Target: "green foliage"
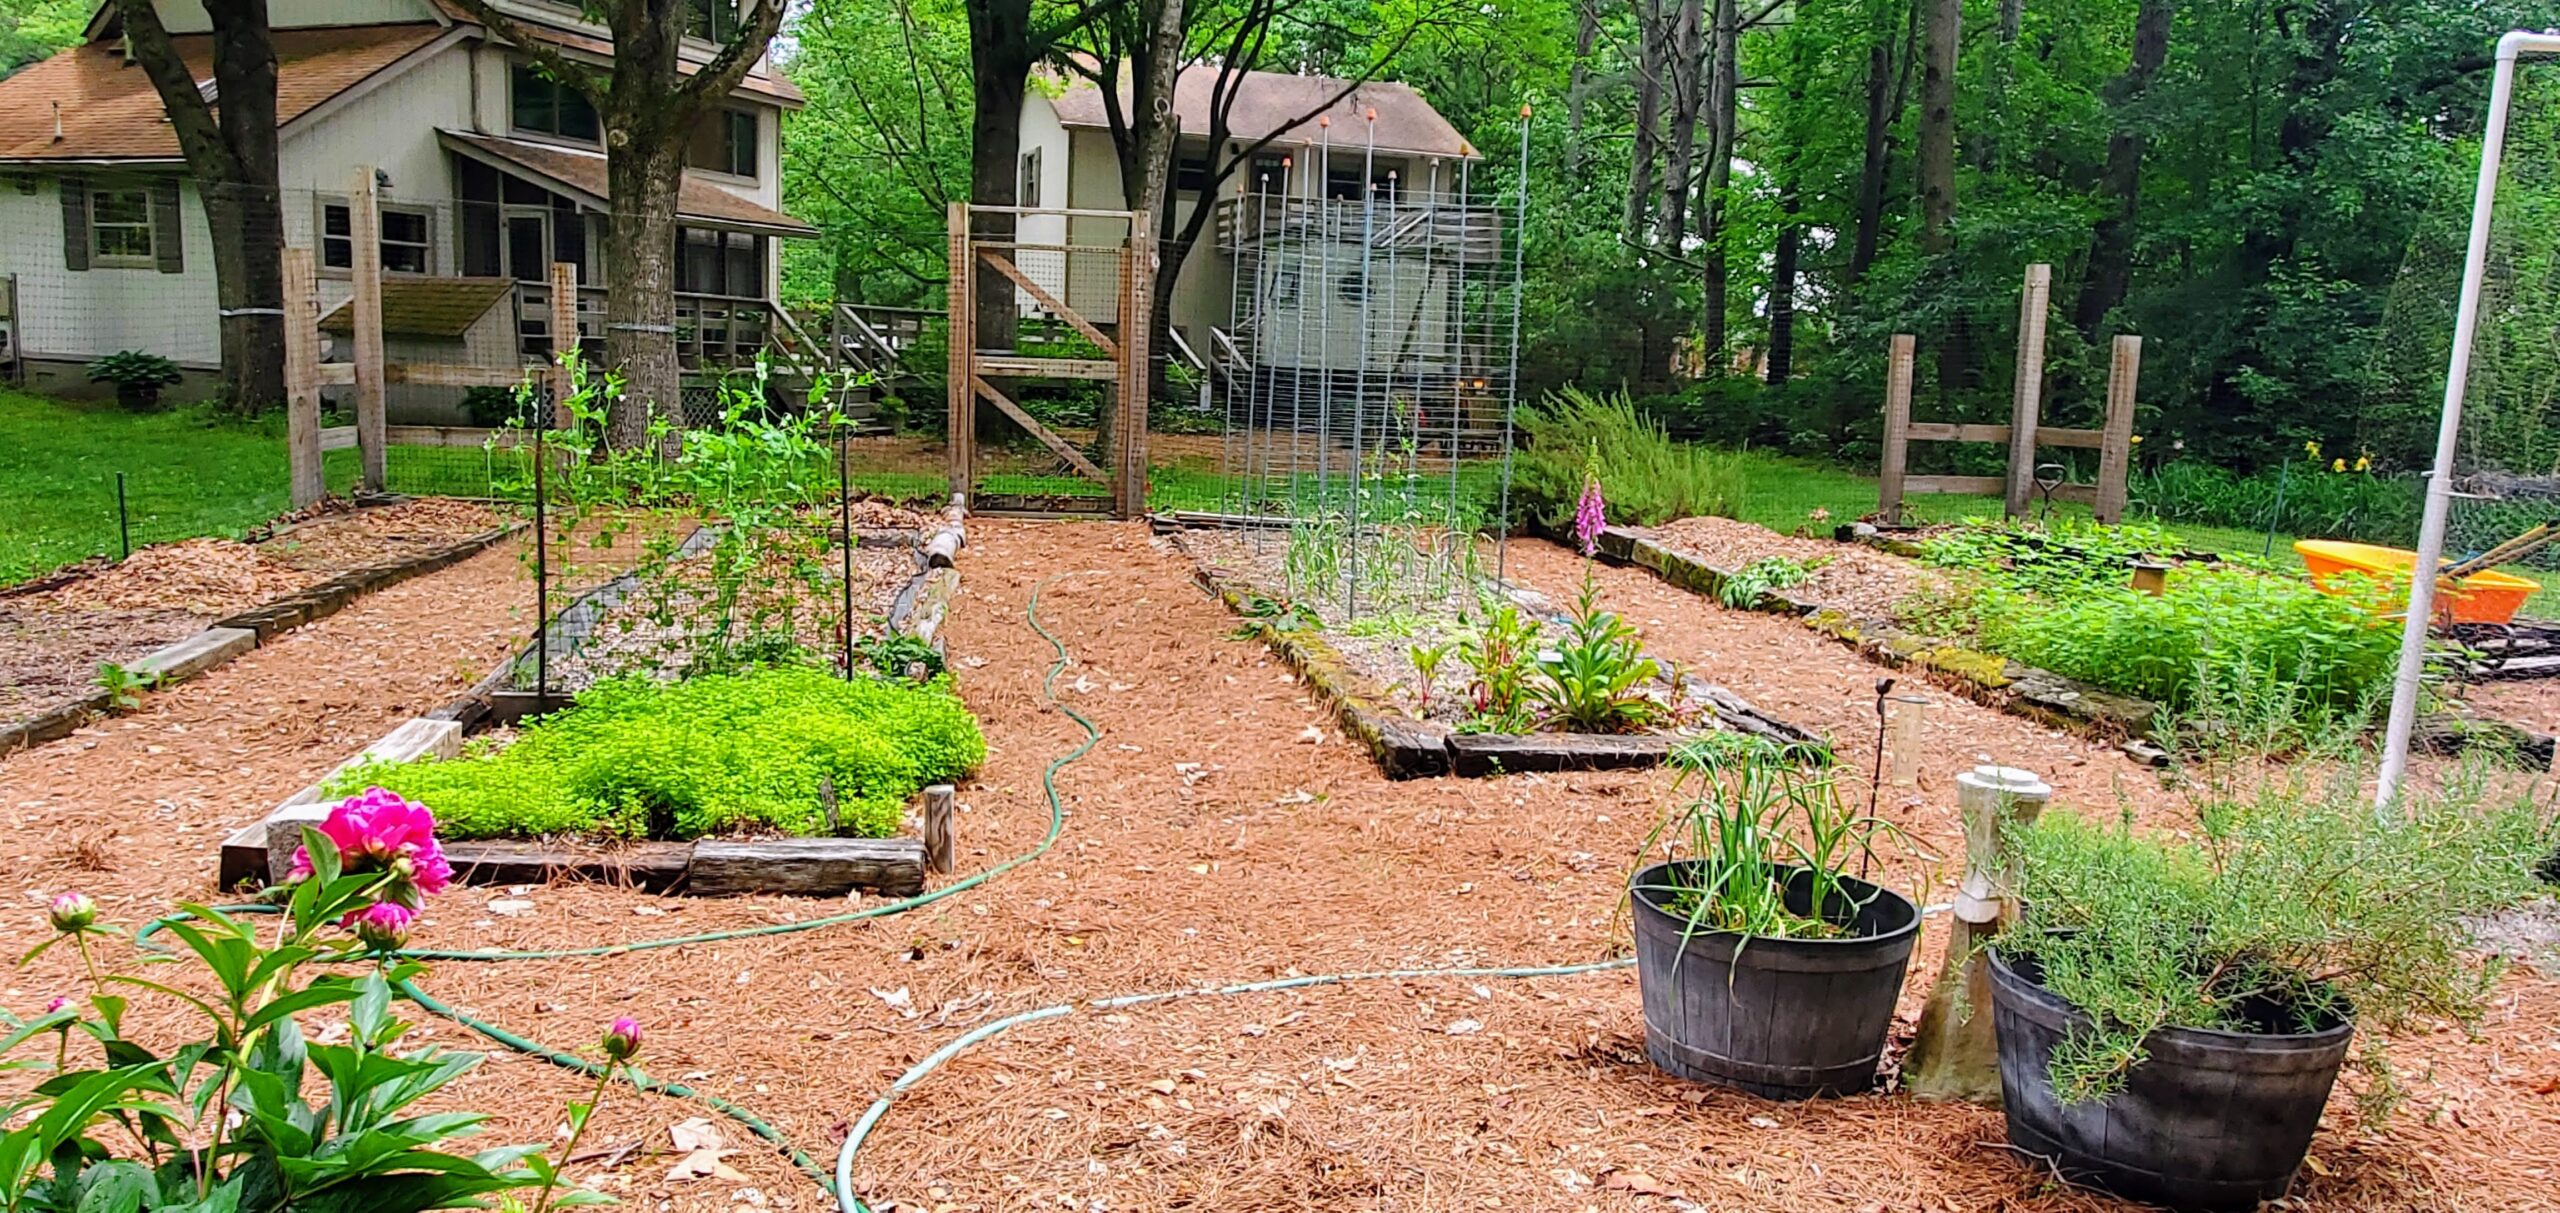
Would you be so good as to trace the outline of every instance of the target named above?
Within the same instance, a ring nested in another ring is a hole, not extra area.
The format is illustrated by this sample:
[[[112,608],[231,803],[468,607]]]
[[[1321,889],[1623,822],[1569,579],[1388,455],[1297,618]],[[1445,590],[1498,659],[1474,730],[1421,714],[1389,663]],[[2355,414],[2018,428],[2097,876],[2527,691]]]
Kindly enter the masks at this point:
[[[1651,527],[1681,517],[1734,515],[1740,504],[1743,478],[1730,455],[1670,439],[1659,425],[1643,417],[1624,395],[1599,397],[1569,388],[1520,413],[1523,447],[1515,456],[1512,496],[1516,512],[1560,530],[1569,525],[1594,453],[1610,522]]]
[[[1535,727],[1528,700],[1530,667],[1541,627],[1540,621],[1492,591],[1486,591],[1457,652],[1460,660],[1475,676],[1468,686],[1469,716],[1459,727],[1467,732],[1524,733]]]
[[[532,722],[504,749],[471,752],[457,760],[362,765],[331,782],[332,793],[378,785],[433,808],[442,827],[456,838],[517,837],[563,834],[675,839],[744,831],[825,834],[819,792],[822,779],[834,787],[845,834],[882,838],[896,832],[903,808],[921,786],[957,779],[984,761],[986,745],[973,717],[944,684],[922,688],[870,679],[844,680],[818,670],[788,667],[698,676],[673,685],[632,678],[609,679],[581,693],[576,707]]]
[[[930,642],[911,633],[898,632],[882,635],[867,635],[853,641],[854,654],[882,676],[928,682],[945,671],[943,654]]]
[[[2193,459],[2180,459],[2134,475],[2128,489],[2137,506],[2161,520],[2276,531],[2280,535],[2339,539],[2414,547],[2423,499],[2422,486],[2413,478],[2385,476],[2368,470],[2336,470],[2336,461],[2309,456],[2244,475],[2225,467]]]
[[[1635,629],[1615,614],[1599,609],[1597,585],[1586,559],[1582,588],[1551,657],[1541,657],[1529,697],[1542,710],[1546,724],[1574,732],[1613,733],[1638,730],[1663,714],[1659,705],[1644,694],[1644,688],[1660,674],[1657,664],[1644,655]]]
[[[1717,598],[1725,606],[1736,609],[1753,609],[1768,592],[1791,588],[1808,580],[1814,570],[1829,558],[1807,561],[1781,556],[1763,557],[1738,570],[1718,587]]]
[[[2179,551],[2177,537],[2156,527],[2059,522],[2049,530],[1972,519],[1923,543],[1923,561],[1969,573],[1971,589],[1937,607],[1937,625],[1972,629],[1982,645],[2016,660],[2105,688],[2183,709],[2198,703],[2200,686],[2282,686],[2327,710],[2346,710],[2366,700],[2389,680],[2396,660],[2398,631],[2378,608],[2392,587],[2335,578],[2336,593],[2323,592],[2300,575],[2227,566],[2181,566],[2168,573],[2166,593],[2155,597],[2130,589],[2128,563]]]
[[[1673,804],[1647,836],[1640,855],[1668,845],[1689,862],[1669,868],[1669,909],[1686,920],[1685,932],[1727,931],[1765,938],[1822,938],[1838,936],[1864,903],[1841,879],[1872,861],[1878,838],[1899,835],[1895,827],[1880,819],[1852,814],[1838,795],[1836,766],[1828,752],[1815,747],[1783,746],[1758,736],[1715,732],[1684,743],[1673,751]],[[1806,913],[1791,909],[1786,889],[1799,868],[1807,882]]]
[[[1438,670],[1444,665],[1454,646],[1447,641],[1428,644],[1415,644],[1408,647],[1409,660],[1415,671],[1415,691],[1418,714],[1428,716]]]
[[[86,369],[88,381],[154,389],[182,382],[183,373],[175,362],[163,356],[140,351],[126,350],[99,357],[88,364]]]
[[[465,389],[461,403],[469,425],[481,428],[537,428],[542,426],[549,409],[548,402],[533,393],[517,388],[483,385]]]
[[[114,662],[103,662],[98,665],[96,683],[109,698],[109,710],[116,713],[129,712],[139,707],[147,693],[158,688],[164,682],[161,675],[138,671]]]
[[[306,829],[315,873],[297,885],[272,943],[241,918],[192,904],[164,925],[173,950],[145,958],[154,976],[100,971],[85,937],[100,928],[54,937],[80,948],[93,986],[87,998],[12,1027],[0,1054],[49,1045],[50,1060],[14,1057],[4,1065],[34,1077],[32,1089],[7,1105],[14,1128],[0,1137],[0,1191],[16,1213],[401,1213],[478,1206],[486,1196],[551,1184],[557,1170],[530,1145],[456,1155],[442,1148],[479,1130],[489,1116],[455,1109],[441,1091],[480,1062],[477,1054],[396,1048],[408,1026],[391,1015],[394,992],[421,971],[415,963],[381,961],[343,973],[322,970],[366,963],[368,946],[339,932],[340,920],[375,903],[386,874],[344,872],[327,837]],[[343,1017],[347,1031],[339,1044],[306,1038],[296,1017],[312,1011]],[[602,1203],[599,1195],[572,1188],[556,1201],[562,1206]],[[200,1034],[169,1047],[171,1023]],[[151,1028],[128,1036],[128,1011]]]
[[[2252,793],[2211,798],[2196,816],[2192,845],[2052,810],[2005,840],[2020,856],[2025,919],[1997,944],[2004,953],[2036,961],[2044,985],[2091,1016],[2055,1053],[2049,1075],[2057,1092],[2071,1102],[2106,1097],[2144,1057],[2143,1038],[2162,1026],[2252,1032],[2300,1032],[2351,1017],[2367,1033],[2388,1033],[2440,1017],[2475,1023],[2498,970],[2471,951],[2464,920],[2531,895],[2531,867],[2553,844],[2553,822],[2527,797],[2493,797],[2476,771],[2463,771],[2439,791],[2413,795],[2379,815],[2350,775],[2313,788],[2297,780],[2266,784]]]

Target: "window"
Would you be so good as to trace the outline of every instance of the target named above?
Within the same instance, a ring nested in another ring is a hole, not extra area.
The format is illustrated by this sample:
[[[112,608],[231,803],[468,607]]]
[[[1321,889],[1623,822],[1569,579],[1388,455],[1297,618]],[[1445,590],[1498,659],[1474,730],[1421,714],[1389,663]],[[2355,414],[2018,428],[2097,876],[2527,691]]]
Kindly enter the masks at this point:
[[[682,227],[678,231],[677,290],[687,292],[755,299],[764,297],[765,238],[749,234]]]
[[[1251,171],[1251,188],[1254,193],[1266,195],[1278,195],[1284,193],[1287,187],[1288,163],[1285,157],[1274,155],[1265,155],[1254,158]]]
[[[689,36],[723,44],[736,35],[740,26],[739,7],[736,0],[686,0],[685,34]]]
[[[756,178],[758,170],[758,118],[752,111],[722,108],[705,114],[696,124],[688,143],[686,163],[689,167],[749,178]]]
[[[517,131],[538,133],[592,144],[600,140],[600,122],[590,102],[572,87],[547,78],[528,65],[514,65],[510,79],[513,125]]]
[[[431,212],[421,208],[383,206],[379,210],[379,243],[382,268],[389,272],[425,275],[433,272]],[[354,264],[351,207],[344,201],[323,202],[321,218],[321,265],[329,269],[350,270]]]
[[[140,185],[117,185],[92,188],[90,195],[91,252],[98,261],[111,264],[152,264],[155,253],[152,199],[148,187]]]
[[[1334,167],[1328,171],[1326,190],[1327,197],[1339,201],[1358,202],[1364,200],[1363,175],[1360,166],[1355,164],[1348,167]],[[1392,204],[1398,197],[1401,162],[1381,162],[1372,166],[1367,179],[1378,201]]]
[[[1177,160],[1175,183],[1177,191],[1197,194],[1209,189],[1211,165],[1206,152],[1197,155],[1186,153],[1180,155]]]
[[[1022,155],[1017,195],[1017,205],[1027,208],[1037,208],[1043,205],[1041,194],[1042,172],[1042,149],[1035,148]]]

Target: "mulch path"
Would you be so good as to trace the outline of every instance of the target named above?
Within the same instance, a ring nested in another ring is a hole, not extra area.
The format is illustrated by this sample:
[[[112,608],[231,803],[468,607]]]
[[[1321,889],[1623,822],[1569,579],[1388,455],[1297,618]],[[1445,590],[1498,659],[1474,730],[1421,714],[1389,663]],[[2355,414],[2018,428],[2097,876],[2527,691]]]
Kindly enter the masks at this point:
[[[1781,534],[1758,525],[1720,517],[1693,517],[1637,530],[1672,550],[1729,571],[1738,571],[1765,557],[1787,557],[1813,566],[1808,580],[1783,592],[1800,600],[1841,607],[1859,618],[1893,618],[1896,605],[1916,591],[1945,589],[1945,577],[1915,562],[1856,544]]]
[[[144,549],[125,560],[46,591],[0,597],[0,724],[30,717],[94,692],[101,663],[125,664],[204,629],[215,621],[365,566],[387,563],[445,546],[499,524],[500,518],[483,505],[429,499],[380,508],[325,513],[286,528],[258,544],[206,537]]]
[[[1029,599],[1074,659],[1060,693],[1104,732],[1099,746],[1058,777],[1069,816],[1056,849],[993,883],[907,915],[818,931],[578,960],[432,966],[427,990],[545,1042],[584,1047],[615,1014],[646,1023],[648,1071],[752,1106],[825,1165],[851,1121],[907,1067],[973,1024],[1057,1001],[1303,974],[1413,966],[1568,964],[1615,953],[1617,890],[1663,791],[1659,771],[1388,783],[1260,644],[1227,638],[1234,621],[1140,525],[974,523],[948,634],[963,693],[984,719],[992,752],[959,817],[963,873],[1029,849],[1047,825],[1040,771],[1082,735],[1039,691],[1052,651],[1025,623]],[[1078,1014],[1025,1027],[966,1053],[901,1098],[856,1163],[857,1191],[905,1209],[1515,1209],[2100,1210],[2114,1203],[2057,1189],[2005,1153],[1997,1113],[1875,1096],[1784,1106],[1666,1079],[1646,1066],[1632,973],[1550,978],[1394,981]],[[0,864],[20,884],[20,914],[0,916],[0,950],[35,943],[44,896],[81,886],[126,922],[208,890],[214,841],[405,714],[461,685],[519,633],[513,565],[497,552],[376,596],[81,737],[0,762],[0,806],[15,817]],[[2560,1140],[2560,982],[2519,970],[2477,1045],[2449,1032],[2396,1047],[2413,1094],[2400,1119],[2373,1132],[2339,1099],[2302,1188],[2308,1208],[2372,1210],[2553,1209]],[[1784,619],[1720,610],[1631,570],[1599,570],[1609,601],[1632,616],[1648,640],[1781,715],[1836,734],[1857,767],[1875,669]],[[711,902],[564,885],[454,891],[432,905],[415,942],[428,948],[585,945],[810,919],[845,905],[763,897]],[[785,1162],[721,1122],[738,1178],[670,1178],[669,1128],[701,1109],[621,1091],[593,1121],[589,1150],[644,1149],[569,1169],[633,1205],[660,1210],[825,1209],[831,1202]],[[1946,753],[1923,772],[1918,804],[1886,803],[1933,850],[1952,850],[1951,772],[1981,753],[2044,771],[2071,803],[2110,812],[2119,793],[2149,804],[2157,779],[2098,748],[1953,702],[1930,722]],[[549,1139],[585,1083],[544,1063],[499,1054],[446,1101],[494,1113],[489,1142]],[[1570,589],[1581,565],[1561,548],[1515,543],[1514,573],[1551,595]],[[5,999],[21,1011],[76,983],[75,961],[55,953],[12,980]],[[454,1025],[430,1022],[415,1040],[472,1044]],[[1908,887],[1930,878],[1915,861],[1888,874]],[[105,854],[84,859],[77,843],[103,834]]]

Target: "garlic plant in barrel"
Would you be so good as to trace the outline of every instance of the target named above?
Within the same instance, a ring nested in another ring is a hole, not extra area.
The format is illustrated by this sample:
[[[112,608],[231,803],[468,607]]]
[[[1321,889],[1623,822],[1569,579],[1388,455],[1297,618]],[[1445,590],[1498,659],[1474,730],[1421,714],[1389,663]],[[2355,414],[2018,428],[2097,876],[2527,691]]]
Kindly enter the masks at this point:
[[[479,1064],[478,1054],[397,1047],[409,1026],[392,1015],[393,998],[424,970],[398,953],[420,909],[453,881],[428,808],[375,788],[340,802],[305,837],[277,906],[220,908],[189,903],[130,937],[101,923],[95,901],[76,892],[55,895],[46,911],[55,935],[20,959],[26,967],[65,942],[81,954],[82,998],[57,998],[0,1040],[0,1055],[44,1037],[50,1057],[11,1058],[2,1065],[39,1074],[29,1093],[4,1106],[10,1130],[0,1136],[0,1195],[12,1213],[403,1213],[476,1206],[495,1194],[540,1187],[551,1206],[598,1203],[598,1194],[559,1187],[556,1168],[530,1145],[459,1153],[446,1148],[488,1121],[482,1113],[412,1109]],[[165,1000],[173,1013],[135,1017],[136,1024],[187,1023],[193,1037],[170,1044],[166,1028],[127,1033],[134,998]],[[344,1039],[305,1036],[300,1016],[343,1016]],[[606,1052],[617,1066],[636,1048],[636,1024],[622,1053]],[[271,908],[278,922],[265,939],[256,925]]]

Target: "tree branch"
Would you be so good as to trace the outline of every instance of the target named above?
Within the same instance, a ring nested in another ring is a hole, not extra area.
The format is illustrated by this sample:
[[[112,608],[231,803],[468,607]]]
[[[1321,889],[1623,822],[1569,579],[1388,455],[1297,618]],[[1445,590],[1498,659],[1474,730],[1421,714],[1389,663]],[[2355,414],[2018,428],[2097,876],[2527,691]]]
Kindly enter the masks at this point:
[[[555,46],[543,41],[506,14],[492,7],[487,0],[455,0],[456,4],[486,29],[503,40],[553,79],[576,89],[593,104],[602,100],[605,90],[604,82],[594,67],[572,58]],[[120,5],[131,0],[117,0]]]
[[[150,0],[114,0],[115,7],[134,52],[159,96],[191,169],[220,181],[235,181],[246,174],[222,134],[212,111]]]
[[[785,12],[785,0],[760,0],[746,28],[740,31],[703,67],[677,85],[676,90],[682,106],[689,110],[700,107],[709,98],[724,97],[738,86],[755,62],[763,56],[778,31]]]

